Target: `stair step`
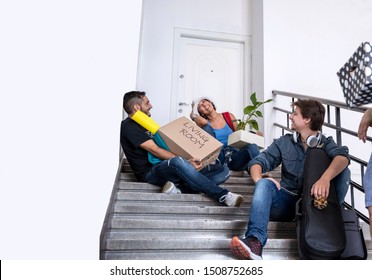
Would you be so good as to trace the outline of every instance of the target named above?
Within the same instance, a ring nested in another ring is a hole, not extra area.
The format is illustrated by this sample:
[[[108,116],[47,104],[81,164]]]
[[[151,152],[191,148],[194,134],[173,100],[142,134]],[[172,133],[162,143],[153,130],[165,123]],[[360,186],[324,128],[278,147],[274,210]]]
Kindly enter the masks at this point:
[[[137,202],[139,203],[144,202],[154,204],[164,204],[169,205],[171,202],[174,205],[183,205],[184,203],[193,204],[197,203],[201,206],[206,206],[211,205],[227,207],[225,204],[219,202],[214,199],[203,194],[176,194],[154,193],[132,192],[121,191],[121,190],[116,193],[116,200],[119,201]],[[253,195],[242,194],[243,198],[246,203],[250,203]]]
[[[105,254],[105,258],[114,260],[119,259],[143,260],[160,259],[178,260],[187,259],[197,260],[201,259],[228,260],[233,260],[235,259],[229,250],[230,238],[221,238],[217,240],[213,240],[205,238],[204,240],[198,239],[194,242],[183,242],[185,241],[180,239],[166,240],[162,240],[162,247],[154,245],[152,240],[146,240],[141,243],[135,240],[128,240],[128,247],[125,247],[125,250],[113,250]],[[295,239],[269,239],[263,252],[263,259],[268,260],[273,259],[298,259],[297,242]],[[114,247],[122,245],[113,243]]]
[[[135,203],[120,202],[115,204],[114,211],[115,214],[121,213],[130,214],[140,214],[138,213],[146,214],[150,213],[154,215],[158,215],[177,216],[182,215],[183,218],[189,215],[192,215],[192,217],[202,215],[206,215],[219,216],[220,218],[224,216],[241,216],[248,217],[249,211],[249,207],[234,207],[234,209],[229,209],[228,207],[224,207],[200,205],[180,205],[175,203],[171,205],[164,205],[164,201],[163,203],[157,205],[153,204],[149,205],[144,203],[141,204]]]
[[[161,193],[162,189],[162,186],[156,186],[151,184],[138,182],[134,182],[128,181],[129,182],[121,181],[120,181],[118,185],[118,190],[121,191],[132,192],[153,193]],[[253,189],[252,185],[244,184],[240,185],[236,184],[221,184],[220,186],[229,190],[229,191],[241,194],[245,193],[246,194],[253,194]]]
[[[118,229],[121,228],[132,228],[139,229],[137,228],[149,229],[160,229],[164,228],[169,230],[170,229],[176,230],[187,229],[196,229],[200,230],[209,229],[229,229],[246,228],[247,220],[223,220],[201,219],[195,219],[191,217],[188,219],[157,219],[154,217],[151,219],[140,218],[132,219],[127,217],[117,216],[113,218],[110,224],[110,228]]]
[[[170,217],[166,219],[160,219],[156,217],[149,218],[144,216],[132,217],[124,217],[120,216],[114,218],[109,226],[108,236],[115,235],[119,238],[125,238],[127,233],[137,232],[141,231],[147,234],[155,233],[160,234],[169,232],[173,232],[175,235],[180,233],[188,235],[192,232],[197,235],[207,232],[213,232],[215,231],[228,233],[230,238],[235,235],[243,236],[246,230],[248,219],[240,219],[228,220],[224,219],[218,220],[194,218],[186,218],[178,219],[174,217]],[[268,226],[268,232],[269,236],[286,237],[291,236],[295,236],[295,223],[291,222],[286,223],[274,222],[270,222]]]
[[[232,172],[232,174],[229,179],[224,183],[229,184],[252,184],[253,182],[252,178],[249,176],[247,172]],[[135,181],[136,179],[133,173],[121,173],[119,177],[119,180],[126,181]],[[271,177],[275,178],[280,179],[280,172],[276,171],[274,171],[269,173]]]
[[[128,228],[112,229],[107,232],[107,238],[110,239],[122,240],[134,238],[149,238],[153,239],[161,237],[162,238],[173,238],[177,235],[177,238],[223,238],[230,238],[230,239],[234,236],[243,236],[247,227],[242,227],[231,230],[232,229],[182,229],[176,230],[170,229],[154,228],[156,229],[150,228],[141,229],[135,228]],[[268,233],[270,238],[276,238],[280,239],[287,238],[296,238],[295,227],[293,223],[286,226],[282,225],[278,228],[278,226],[269,224]]]
[[[112,250],[145,250],[167,250],[171,249],[176,250],[196,250],[209,249],[209,250],[229,248],[231,238],[193,238],[192,241],[187,238],[182,238],[175,237],[171,238],[166,238],[140,239],[136,238],[121,240],[108,240],[107,245],[107,249]],[[273,245],[277,247],[289,244],[288,243],[292,244],[294,239],[270,239],[265,248],[275,247]]]

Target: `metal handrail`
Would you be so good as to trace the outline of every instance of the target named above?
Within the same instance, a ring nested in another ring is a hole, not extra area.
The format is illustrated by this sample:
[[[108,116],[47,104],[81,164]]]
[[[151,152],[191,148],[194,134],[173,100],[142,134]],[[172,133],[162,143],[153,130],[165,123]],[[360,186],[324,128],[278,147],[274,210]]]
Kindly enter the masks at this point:
[[[285,92],[283,91],[274,90],[271,92],[275,95],[287,97],[292,99],[292,102],[299,99],[316,99],[324,105],[325,105],[327,110],[327,114],[326,119],[323,125],[324,126],[335,131],[336,135],[336,142],[338,145],[342,145],[342,133],[354,136],[357,136],[357,132],[349,129],[341,128],[341,109],[344,109],[360,113],[364,113],[364,111],[368,108],[363,106],[350,108],[344,103],[322,98],[294,93]],[[369,224],[369,220],[368,217],[356,209],[355,208],[355,202],[354,191],[356,190],[364,193],[364,189],[363,186],[352,180],[350,182],[350,197],[351,203],[344,202],[344,206],[348,208],[353,208],[361,219],[365,222]],[[289,117],[292,112],[284,109],[274,105],[273,109],[277,112],[286,114],[286,125],[275,122],[273,125],[281,129],[281,134],[284,135],[286,131],[289,132],[291,131]],[[364,171],[367,165],[367,162],[355,156],[350,155],[350,160],[360,165],[361,171],[361,182],[363,182]],[[333,122],[330,113],[332,108],[334,108],[335,114],[335,118]],[[367,141],[372,143],[372,137],[367,136]]]
[[[316,97],[316,99],[323,104],[331,106],[349,110],[357,112],[364,113],[364,112],[367,107],[362,106],[358,107],[349,107],[344,103],[332,100],[321,98]],[[271,92],[275,95],[278,95],[290,97],[296,99],[314,99],[315,97],[313,96],[304,95],[295,93],[291,93],[283,91],[274,90]]]

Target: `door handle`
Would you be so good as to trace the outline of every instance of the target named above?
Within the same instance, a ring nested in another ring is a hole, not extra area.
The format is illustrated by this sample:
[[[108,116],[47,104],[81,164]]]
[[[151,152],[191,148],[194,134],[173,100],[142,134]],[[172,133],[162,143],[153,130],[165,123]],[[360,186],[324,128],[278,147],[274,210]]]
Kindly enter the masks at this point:
[[[180,102],[179,101],[179,106],[187,106],[192,105],[190,103]]]

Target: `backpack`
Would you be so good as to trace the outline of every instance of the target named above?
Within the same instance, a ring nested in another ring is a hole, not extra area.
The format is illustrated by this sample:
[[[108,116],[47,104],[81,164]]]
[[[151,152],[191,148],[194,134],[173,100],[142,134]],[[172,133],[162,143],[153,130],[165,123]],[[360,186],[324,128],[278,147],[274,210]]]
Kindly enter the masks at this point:
[[[234,132],[235,130],[230,116],[229,112],[223,112],[222,114],[226,122],[232,130]]]

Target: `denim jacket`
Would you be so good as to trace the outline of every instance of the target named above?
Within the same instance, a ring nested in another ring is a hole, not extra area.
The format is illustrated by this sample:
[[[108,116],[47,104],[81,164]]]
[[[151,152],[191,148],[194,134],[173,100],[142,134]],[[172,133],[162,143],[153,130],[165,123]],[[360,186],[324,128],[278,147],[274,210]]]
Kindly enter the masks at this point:
[[[307,151],[312,148],[308,147],[306,151],[301,143],[294,141],[293,134],[289,133],[275,140],[267,149],[251,160],[248,166],[248,170],[255,164],[261,165],[263,174],[273,170],[281,164],[282,165],[280,186],[287,191],[294,194],[298,194],[301,189],[303,184],[304,164]],[[338,146],[335,142],[332,137],[327,137],[321,134],[321,138],[318,144],[317,148],[323,148],[329,156],[331,160],[338,155],[342,155],[348,158],[350,164],[349,152],[347,146]]]

